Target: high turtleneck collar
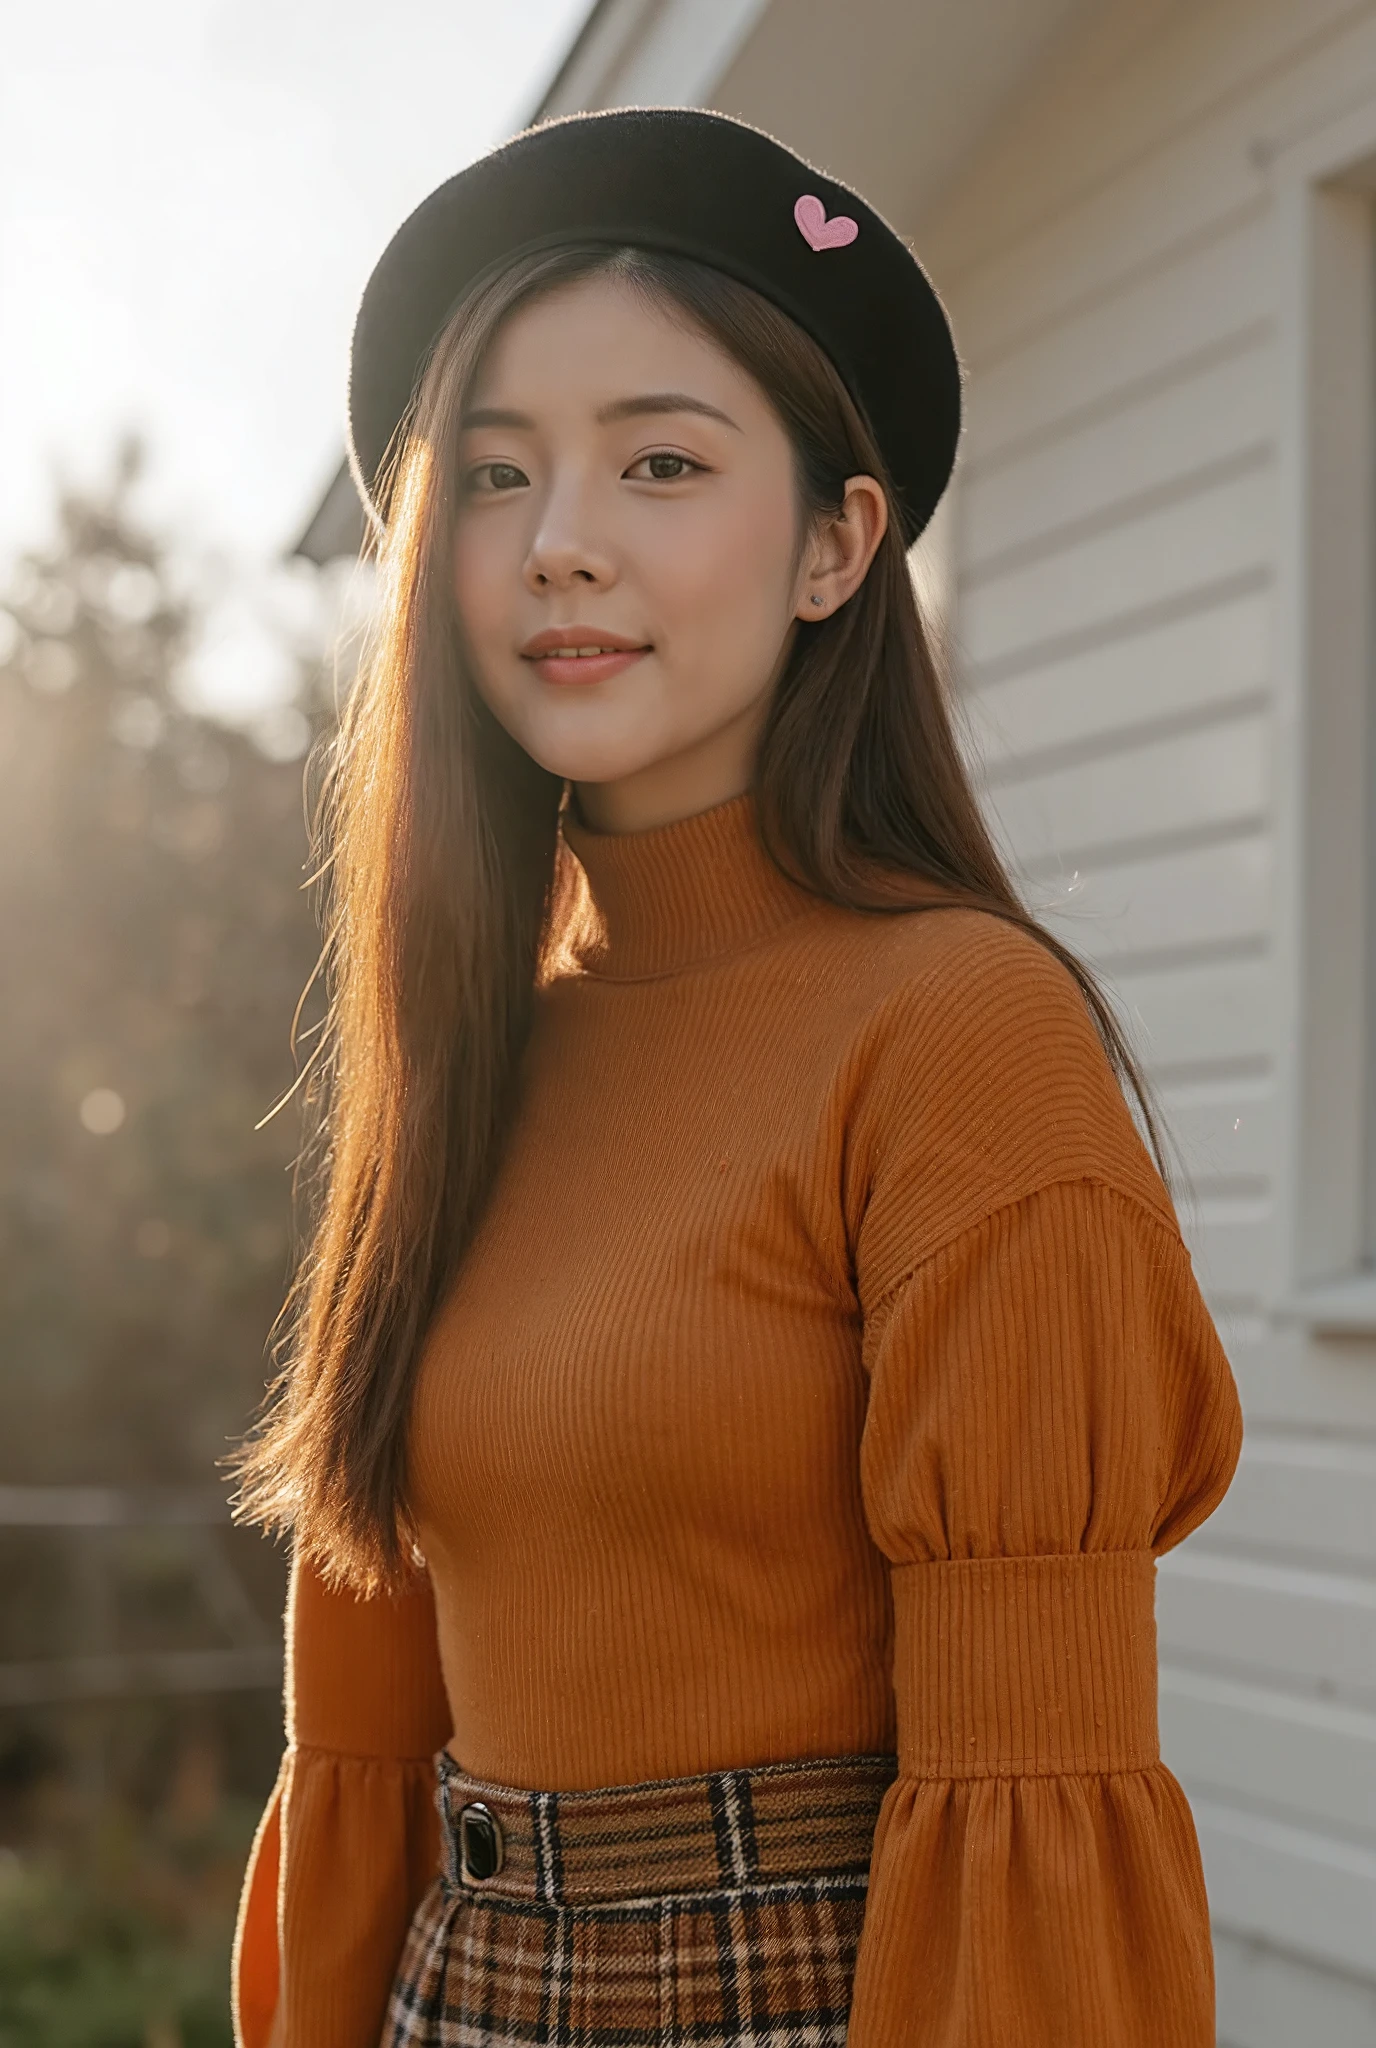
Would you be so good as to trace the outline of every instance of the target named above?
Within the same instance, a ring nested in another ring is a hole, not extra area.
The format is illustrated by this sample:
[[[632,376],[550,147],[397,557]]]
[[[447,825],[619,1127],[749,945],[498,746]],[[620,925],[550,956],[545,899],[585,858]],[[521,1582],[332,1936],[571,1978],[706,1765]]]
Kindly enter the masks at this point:
[[[606,978],[631,979],[667,974],[714,956],[741,950],[800,915],[816,898],[780,873],[759,843],[754,792],[747,791],[696,814],[641,832],[602,833],[581,824],[567,806],[563,815],[562,836],[585,872],[595,913],[593,929],[578,951],[582,969]]]

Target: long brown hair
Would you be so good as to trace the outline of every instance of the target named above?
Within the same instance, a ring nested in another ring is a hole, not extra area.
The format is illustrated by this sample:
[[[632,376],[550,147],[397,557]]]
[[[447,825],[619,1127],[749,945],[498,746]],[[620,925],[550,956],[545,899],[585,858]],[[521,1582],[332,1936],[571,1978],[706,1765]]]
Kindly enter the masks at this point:
[[[261,1427],[238,1456],[241,1516],[293,1531],[298,1549],[362,1592],[400,1580],[413,1537],[407,1509],[407,1423],[415,1368],[427,1327],[474,1231],[500,1160],[537,987],[554,971],[578,905],[577,874],[557,832],[564,783],[535,764],[489,713],[472,682],[452,590],[458,427],[465,396],[500,325],[519,305],[600,270],[692,321],[758,381],[775,406],[794,447],[802,547],[813,520],[839,511],[846,477],[867,472],[889,493],[889,527],[859,591],[827,620],[800,631],[769,707],[754,771],[757,812],[765,849],[796,881],[832,902],[878,913],[958,903],[982,907],[1033,934],[1075,976],[1118,1077],[1133,1095],[1165,1170],[1150,1093],[1094,975],[1024,908],[986,827],[958,744],[943,674],[919,614],[890,480],[872,434],[827,356],[786,315],[740,282],[681,256],[582,244],[528,255],[482,281],[448,322],[432,353],[386,478],[387,530],[377,547],[382,589],[375,639],[340,721],[318,819],[329,1013],[306,1088],[312,1134],[303,1157],[312,1206],[305,1249],[283,1312],[280,1373]]]

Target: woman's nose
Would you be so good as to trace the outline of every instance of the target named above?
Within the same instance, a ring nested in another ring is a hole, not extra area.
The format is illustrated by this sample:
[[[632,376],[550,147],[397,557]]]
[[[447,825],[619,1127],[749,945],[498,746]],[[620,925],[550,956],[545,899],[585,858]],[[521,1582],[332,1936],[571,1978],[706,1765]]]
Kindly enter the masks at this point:
[[[549,493],[527,555],[526,576],[532,588],[564,588],[583,582],[603,587],[614,580],[615,569],[609,548],[599,539],[587,492],[573,485]]]

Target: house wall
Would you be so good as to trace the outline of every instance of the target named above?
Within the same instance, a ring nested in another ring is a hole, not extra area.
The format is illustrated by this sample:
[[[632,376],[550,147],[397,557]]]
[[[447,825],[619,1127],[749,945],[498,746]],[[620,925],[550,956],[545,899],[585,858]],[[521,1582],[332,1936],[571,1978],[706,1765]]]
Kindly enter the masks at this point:
[[[1295,471],[1287,453],[1296,330],[1280,171],[1288,143],[1376,98],[1376,6],[1331,0],[1135,0],[1102,7],[1063,41],[942,201],[904,221],[949,304],[970,376],[969,423],[951,527],[960,679],[993,814],[1034,895],[1065,935],[1108,969],[1131,1015],[1195,1183],[1185,1216],[1198,1271],[1229,1347],[1246,1406],[1247,1444],[1238,1480],[1220,1512],[1159,1573],[1163,1744],[1196,1812],[1216,1923],[1221,2041],[1231,2048],[1370,2048],[1376,2041],[1376,1336],[1317,1337],[1282,1313],[1293,1205],[1288,1134],[1298,953],[1285,913],[1299,847],[1292,800],[1306,677],[1289,674],[1282,616],[1294,587]]]

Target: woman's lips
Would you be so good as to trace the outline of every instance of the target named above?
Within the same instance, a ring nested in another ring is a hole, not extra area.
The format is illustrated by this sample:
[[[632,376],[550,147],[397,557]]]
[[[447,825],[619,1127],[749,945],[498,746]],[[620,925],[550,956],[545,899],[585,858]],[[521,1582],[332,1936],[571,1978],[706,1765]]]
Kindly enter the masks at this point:
[[[594,684],[616,675],[650,651],[648,646],[572,656],[552,653],[526,657],[542,680],[555,684]]]

